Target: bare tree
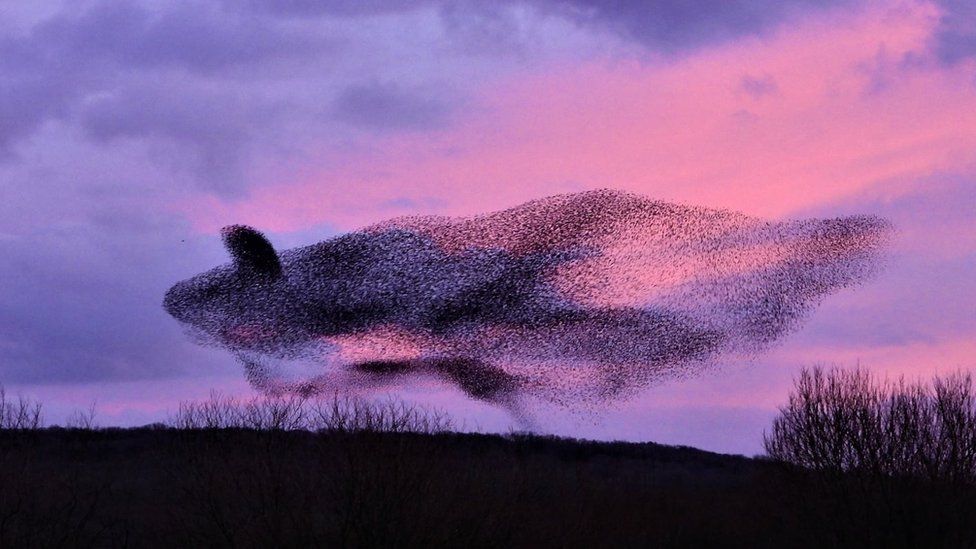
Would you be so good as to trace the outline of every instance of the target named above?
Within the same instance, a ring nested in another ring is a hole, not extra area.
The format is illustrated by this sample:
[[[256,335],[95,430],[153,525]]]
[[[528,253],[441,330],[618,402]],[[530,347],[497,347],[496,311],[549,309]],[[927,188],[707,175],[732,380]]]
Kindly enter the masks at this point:
[[[4,387],[0,383],[0,429],[17,430],[36,430],[43,426],[42,406],[40,402],[33,401],[20,395],[15,399],[8,399]]]
[[[223,396],[219,391],[211,391],[209,399],[201,401],[182,401],[175,415],[169,419],[168,423],[177,429],[221,429],[242,427],[240,405],[231,397]]]
[[[86,409],[82,410],[77,410],[68,416],[65,427],[72,429],[92,430],[98,428],[96,421],[96,402],[92,401]]]
[[[408,403],[391,396],[381,400],[372,401],[350,396],[342,396],[337,393],[330,399],[320,399],[312,402],[309,417],[309,429],[330,432],[402,432],[433,433],[451,430],[454,422],[443,410]]]
[[[250,429],[278,431],[286,431],[303,430],[307,428],[307,416],[306,397],[290,394],[282,396],[277,395],[261,398],[254,398],[239,405],[238,412],[241,426]]]
[[[824,370],[820,367],[802,371],[787,404],[764,437],[765,449],[772,458],[817,471],[870,474],[879,476],[923,478],[935,481],[976,484],[976,404],[971,375],[962,373],[935,379],[931,384],[899,382],[877,382],[865,371]]]
[[[976,539],[969,533],[976,516],[976,404],[971,375],[960,373],[934,379],[931,383],[879,381],[863,370],[844,371],[815,368],[802,371],[787,402],[763,439],[768,455],[777,460],[795,467],[781,478],[787,482],[780,487],[808,513],[842,546],[923,546],[976,547]]]

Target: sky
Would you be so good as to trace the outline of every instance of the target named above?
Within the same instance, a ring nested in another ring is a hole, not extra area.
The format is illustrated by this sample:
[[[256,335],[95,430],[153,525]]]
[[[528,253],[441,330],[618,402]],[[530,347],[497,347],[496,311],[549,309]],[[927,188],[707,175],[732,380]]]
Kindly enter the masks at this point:
[[[915,1],[707,0],[509,0],[489,2],[439,0],[0,1],[0,381],[8,390],[42,400],[51,424],[95,401],[102,425],[137,425],[165,419],[185,399],[203,398],[213,389],[241,397],[254,394],[231,354],[194,344],[161,306],[163,293],[176,282],[228,261],[218,229],[242,222],[264,231],[279,250],[314,243],[394,216],[415,214],[472,215],[559,193],[610,188],[689,205],[728,209],[773,220],[867,214],[884,216],[896,226],[882,273],[864,285],[829,296],[800,329],[762,356],[727,360],[697,376],[661,383],[596,415],[554,408],[539,416],[536,428],[543,432],[599,439],[650,440],[753,455],[799,369],[818,364],[865,368],[881,376],[921,379],[976,366],[976,5],[966,0]],[[443,407],[465,428],[504,432],[518,427],[504,411],[467,399],[450,387],[424,383],[401,388],[402,398]]]

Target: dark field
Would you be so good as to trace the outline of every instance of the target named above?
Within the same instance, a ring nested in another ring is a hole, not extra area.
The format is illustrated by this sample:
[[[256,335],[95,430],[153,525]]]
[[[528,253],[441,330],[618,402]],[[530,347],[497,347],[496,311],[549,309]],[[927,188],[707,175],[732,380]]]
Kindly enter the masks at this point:
[[[0,431],[0,547],[146,547],[445,546],[468,547],[687,547],[972,546],[973,494],[964,489],[888,479],[882,482],[802,473],[769,461],[652,444],[602,443],[517,435],[435,434],[356,432],[351,433],[230,429],[192,430],[161,427],[123,430],[44,429],[29,431]]]

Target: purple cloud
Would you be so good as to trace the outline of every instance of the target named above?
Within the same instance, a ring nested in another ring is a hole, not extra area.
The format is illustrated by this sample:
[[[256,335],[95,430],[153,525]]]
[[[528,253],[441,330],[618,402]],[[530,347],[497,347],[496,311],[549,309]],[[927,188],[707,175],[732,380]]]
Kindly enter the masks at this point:
[[[735,0],[722,2],[674,0],[650,2],[639,0],[507,0],[488,7],[481,3],[464,0],[414,0],[405,2],[392,0],[287,0],[279,2],[270,0],[250,0],[243,3],[234,3],[235,9],[248,9],[261,13],[292,17],[326,16],[351,17],[372,16],[417,10],[424,7],[436,7],[449,25],[463,29],[469,25],[459,24],[462,19],[479,19],[484,32],[486,14],[497,24],[488,26],[490,31],[516,32],[516,28],[497,17],[502,7],[530,8],[551,16],[566,18],[579,24],[605,29],[637,41],[654,50],[674,53],[736,38],[740,36],[760,33],[798,13],[845,3],[850,0],[790,0],[786,1],[764,0]]]
[[[105,0],[78,14],[64,13],[40,24],[34,31],[34,39],[57,54],[86,63],[105,61],[129,68],[173,67],[202,72],[211,72],[233,67],[252,66],[270,59],[280,61],[282,57],[296,56],[303,57],[333,46],[331,42],[278,25],[274,20],[254,17],[235,17],[218,9],[212,3],[168,4],[161,10],[151,10],[139,3]]]
[[[225,192],[229,189],[228,176],[238,167],[243,147],[250,139],[248,127],[258,121],[266,130],[272,123],[265,114],[274,100],[255,99],[233,82],[233,71],[257,66],[272,59],[278,64],[290,58],[330,55],[336,46],[323,32],[313,33],[269,19],[223,13],[213,4],[168,4],[151,9],[144,3],[104,0],[80,10],[64,10],[20,32],[8,31],[0,40],[0,156],[12,156],[17,144],[32,136],[48,119],[80,125],[88,136],[101,144],[119,138],[165,138],[187,150],[194,169],[204,177],[203,187]]]
[[[746,75],[741,80],[741,89],[754,98],[758,99],[768,95],[774,94],[778,92],[778,86],[774,78],[768,74],[761,77]]]
[[[534,0],[534,4],[583,24],[601,27],[637,41],[649,48],[667,53],[676,53],[709,44],[720,43],[743,36],[760,34],[798,13],[844,3],[848,0],[791,0],[787,1],[765,0],[736,0],[717,2],[706,0],[667,0],[652,2],[640,0]]]
[[[940,21],[940,27],[936,36],[938,57],[945,63],[954,63],[963,59],[976,56],[976,4],[969,0],[941,0],[939,4],[943,11]]]
[[[176,144],[180,149],[169,163],[176,166],[181,164],[199,176],[200,186],[215,193],[232,196],[241,193],[243,178],[239,169],[247,148],[260,128],[273,125],[273,110],[259,105],[248,105],[235,96],[226,92],[209,92],[193,89],[165,92],[157,88],[138,85],[112,91],[82,105],[78,114],[79,123],[86,134],[97,142],[105,144],[124,139],[140,139],[163,140]]]
[[[224,4],[231,9],[247,9],[274,15],[296,17],[321,16],[325,15],[350,17],[361,16],[369,16],[408,11],[427,5],[439,3],[435,0],[245,0],[241,1],[225,0]]]
[[[4,79],[0,78],[0,131],[0,161],[13,156],[13,148],[16,143],[32,134],[47,119],[63,115],[72,92],[67,88],[45,76]]]
[[[50,119],[81,125],[88,136],[103,144],[119,138],[167,140],[188,153],[190,167],[201,176],[201,187],[224,193],[233,192],[230,180],[243,166],[241,160],[251,141],[250,128],[259,123],[265,130],[325,114],[321,105],[332,102],[332,120],[380,130],[421,130],[442,127],[456,106],[432,85],[435,73],[408,79],[380,56],[365,62],[360,30],[376,24],[373,17],[430,8],[434,27],[415,31],[462,42],[453,63],[465,63],[464,56],[522,51],[525,28],[519,20],[559,18],[589,29],[609,29],[652,49],[673,52],[761,31],[797,10],[813,7],[805,0],[786,2],[739,1],[728,3],[646,2],[581,0],[513,0],[490,9],[475,3],[447,1],[369,2],[252,1],[245,4],[221,2],[151,4],[116,0],[99,0],[73,10],[62,10],[19,31],[0,32],[0,117],[0,154],[8,155]],[[264,84],[253,77],[265,72],[302,83],[293,90]],[[287,107],[277,121],[264,115],[281,104]],[[336,16],[344,18],[342,28],[332,25]],[[400,44],[390,43],[391,54]]]
[[[341,91],[333,104],[333,112],[336,119],[351,124],[371,129],[429,129],[444,126],[448,121],[453,106],[444,100],[419,91],[409,90],[390,82],[372,82],[372,83],[352,85]]]

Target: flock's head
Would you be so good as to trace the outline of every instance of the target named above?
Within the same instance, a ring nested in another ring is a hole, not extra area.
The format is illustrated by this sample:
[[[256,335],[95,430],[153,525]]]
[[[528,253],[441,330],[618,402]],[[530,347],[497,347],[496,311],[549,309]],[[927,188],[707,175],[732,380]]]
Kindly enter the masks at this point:
[[[234,225],[223,228],[221,232],[224,244],[233,261],[176,284],[167,291],[163,303],[165,310],[200,339],[237,350],[273,350],[292,332],[288,325],[289,294],[278,254],[264,235],[250,227]]]

